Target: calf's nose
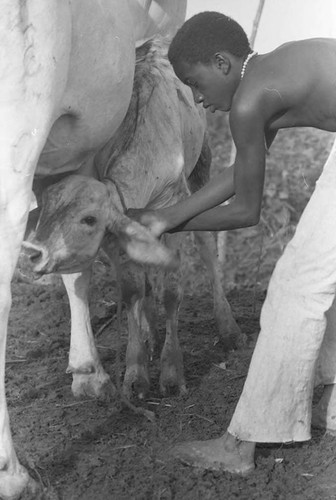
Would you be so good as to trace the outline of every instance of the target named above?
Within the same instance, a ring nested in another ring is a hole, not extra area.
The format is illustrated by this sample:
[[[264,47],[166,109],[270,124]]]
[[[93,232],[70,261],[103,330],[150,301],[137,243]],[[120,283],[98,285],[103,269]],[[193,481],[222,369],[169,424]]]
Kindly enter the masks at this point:
[[[24,241],[22,244],[24,251],[24,252],[32,264],[36,265],[42,261],[46,252],[43,248],[37,246],[28,241]]]
[[[42,251],[40,250],[30,250],[28,253],[29,258],[32,263],[35,264],[36,264],[41,260],[42,256]]]

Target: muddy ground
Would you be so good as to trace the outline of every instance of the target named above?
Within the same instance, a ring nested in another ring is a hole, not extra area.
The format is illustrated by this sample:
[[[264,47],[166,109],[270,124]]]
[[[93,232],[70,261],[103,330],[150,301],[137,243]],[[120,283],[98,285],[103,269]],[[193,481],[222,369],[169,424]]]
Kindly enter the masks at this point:
[[[256,471],[246,478],[236,477],[226,473],[202,472],[183,465],[169,456],[169,448],[176,443],[192,439],[204,439],[219,436],[227,427],[242,388],[258,330],[260,308],[265,295],[265,286],[271,265],[265,256],[266,270],[263,276],[258,248],[259,262],[251,262],[251,253],[245,255],[248,244],[239,234],[233,251],[235,259],[228,266],[237,270],[235,275],[230,274],[229,299],[239,326],[248,338],[247,347],[240,351],[225,352],[218,336],[212,313],[211,295],[207,281],[199,278],[203,272],[200,264],[194,265],[195,279],[185,298],[180,317],[180,337],[184,355],[185,373],[189,391],[186,396],[161,398],[158,385],[158,359],[151,365],[152,389],[146,400],[137,404],[156,413],[154,423],[122,406],[118,400],[110,403],[74,399],[71,393],[71,375],[66,375],[70,325],[69,309],[65,291],[60,281],[47,287],[38,284],[30,285],[15,277],[13,284],[13,305],[10,318],[6,373],[8,402],[14,441],[20,459],[40,485],[40,493],[34,495],[34,499],[59,500],[169,500],[245,499],[249,500],[336,499],[336,438],[313,429],[311,442],[287,446],[277,444],[257,447]],[[111,313],[110,304],[114,297],[113,281],[103,263],[99,261],[95,268],[95,279],[91,294],[91,308],[94,330],[98,334]],[[115,381],[116,324],[115,319],[97,338],[97,344],[105,369]],[[305,138],[306,144],[314,144],[315,160],[319,165],[325,156],[325,144],[319,136]],[[307,149],[289,133],[283,138],[295,148],[307,154]],[[158,350],[163,340],[163,317],[161,317]],[[248,269],[252,270],[254,284],[247,279]],[[122,342],[125,347],[127,331],[123,331]],[[279,153],[290,150],[279,144]],[[264,278],[258,281],[255,269]],[[275,149],[275,162],[279,158]]]

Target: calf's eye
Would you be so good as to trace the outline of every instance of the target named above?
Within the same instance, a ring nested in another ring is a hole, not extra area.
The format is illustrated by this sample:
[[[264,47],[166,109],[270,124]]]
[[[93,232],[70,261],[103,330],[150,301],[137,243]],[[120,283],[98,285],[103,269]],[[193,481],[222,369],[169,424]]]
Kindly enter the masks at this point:
[[[82,219],[81,218],[81,223],[87,225],[91,227],[95,225],[97,221],[97,219],[95,217],[91,216],[87,216]]]

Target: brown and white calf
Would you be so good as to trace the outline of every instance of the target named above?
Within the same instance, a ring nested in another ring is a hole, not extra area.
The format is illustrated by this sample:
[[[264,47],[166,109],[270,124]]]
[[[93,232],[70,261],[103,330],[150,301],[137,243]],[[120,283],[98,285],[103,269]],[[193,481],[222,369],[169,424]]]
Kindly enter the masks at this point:
[[[133,92],[129,109],[119,130],[95,157],[96,176],[71,175],[44,191],[41,213],[35,236],[26,245],[30,250],[35,272],[41,274],[57,272],[62,274],[70,302],[72,322],[69,368],[73,375],[73,391],[75,395],[86,394],[102,396],[111,385],[101,364],[95,347],[88,311],[88,293],[92,264],[101,246],[114,262],[120,245],[134,261],[143,264],[145,268],[133,265],[120,280],[128,318],[129,339],[126,357],[126,369],[123,388],[129,397],[135,390],[141,397],[149,385],[145,336],[151,328],[149,306],[154,300],[146,292],[146,264],[166,264],[167,269],[163,274],[163,303],[166,313],[166,339],[161,355],[161,389],[164,393],[173,386],[184,392],[185,386],[181,353],[177,334],[178,312],[182,298],[185,273],[183,246],[185,237],[182,233],[165,236],[166,247],[154,238],[150,239],[147,230],[124,214],[128,207],[149,207],[154,209],[176,202],[180,197],[201,186],[209,176],[210,156],[206,138],[206,121],[203,109],[194,103],[191,91],[177,79],[166,57],[166,43],[155,39],[138,49]],[[220,333],[227,340],[240,334],[223,291],[213,235],[206,232],[194,234],[211,276],[214,294],[214,308]],[[177,251],[182,262],[177,268],[174,259]]]

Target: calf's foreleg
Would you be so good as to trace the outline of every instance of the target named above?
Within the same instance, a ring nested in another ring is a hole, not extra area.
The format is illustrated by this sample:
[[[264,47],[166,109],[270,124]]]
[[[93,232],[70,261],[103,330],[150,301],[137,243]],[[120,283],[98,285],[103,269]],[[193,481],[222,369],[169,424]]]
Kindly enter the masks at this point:
[[[105,400],[109,400],[115,394],[115,388],[110,379],[109,375],[104,371],[96,348],[90,320],[89,306],[88,297],[90,280],[92,271],[91,268],[78,273],[62,275],[62,277],[69,299],[71,314],[71,334],[69,360],[69,364],[67,369],[67,373],[72,373],[73,378],[72,387],[72,391],[75,397],[93,397]]]
[[[165,341],[162,350],[160,360],[161,367],[160,382],[160,390],[163,395],[176,391],[181,395],[187,392],[184,374],[183,357],[178,336],[178,321],[179,311],[183,298],[187,275],[187,271],[188,267],[185,261],[185,255],[186,235],[180,234],[165,235],[165,241],[167,245],[179,252],[180,260],[180,267],[175,271],[167,271],[163,273],[163,286],[162,297],[166,320],[165,321],[166,330],[165,335]]]
[[[173,390],[177,389],[180,395],[187,393],[185,378],[184,379],[183,357],[178,337],[178,319],[179,309],[183,295],[183,290],[177,283],[175,287],[170,279],[169,284],[164,291],[163,301],[166,314],[166,333],[165,340],[160,359],[161,368],[160,383],[160,390],[163,395],[169,394]]]

